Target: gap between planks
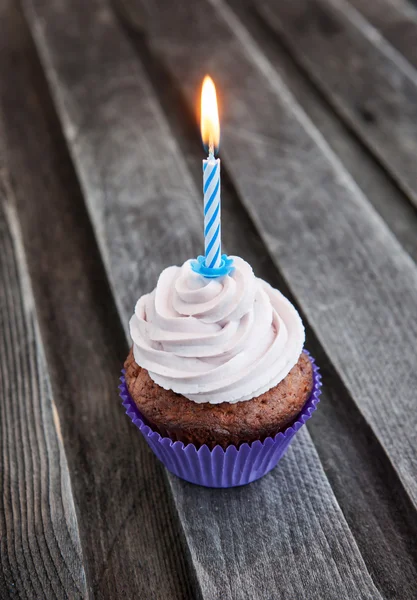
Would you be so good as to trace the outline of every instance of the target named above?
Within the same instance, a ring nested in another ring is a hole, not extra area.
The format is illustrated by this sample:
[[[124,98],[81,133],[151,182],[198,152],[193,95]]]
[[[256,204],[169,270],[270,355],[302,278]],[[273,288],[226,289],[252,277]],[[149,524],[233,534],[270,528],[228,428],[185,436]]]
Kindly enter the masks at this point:
[[[195,596],[182,554],[180,534],[162,469],[124,415],[117,396],[118,375],[127,349],[126,342],[76,178],[33,43],[16,5],[10,2],[2,23],[7,23],[10,37],[4,36],[0,62],[7,84],[0,87],[1,104],[5,114],[4,135],[7,145],[7,162],[13,177],[18,218],[22,233],[54,398],[71,479],[77,513],[86,578],[87,594],[94,598],[146,597],[150,588],[154,590],[154,598],[174,597],[189,600]],[[33,541],[42,546],[45,542],[42,529],[33,534]],[[70,585],[57,596],[75,598]],[[42,577],[41,564],[34,564],[31,574]],[[53,594],[36,593],[29,598],[53,598]],[[54,478],[51,482],[51,494],[58,493]]]
[[[417,15],[416,4],[412,5],[412,0],[372,0],[372,2],[363,2],[360,0],[349,0],[349,3],[355,7],[365,18],[369,22],[377,29],[390,44],[394,47],[415,67],[417,67]]]
[[[339,115],[320,88],[311,79],[305,69],[301,69],[286,48],[285,44],[261,14],[251,0],[228,0],[231,6],[250,32],[286,85],[339,158],[345,169],[347,169],[374,207],[380,214],[396,237],[413,259],[417,263],[417,208],[402,191],[395,180],[369,151],[362,139],[348,123],[341,120]]]
[[[0,595],[2,599],[11,598],[68,598],[81,599],[86,597],[86,580],[82,557],[82,553],[66,457],[54,417],[54,403],[43,346],[40,337],[35,306],[14,198],[4,163],[4,153],[0,147],[0,227],[1,231],[0,290],[0,320],[2,324],[0,338],[0,381],[1,385],[0,406],[2,492],[0,502],[1,573],[0,578]]]
[[[368,23],[356,9],[344,0],[284,0],[276,4],[271,0],[262,0],[257,8],[266,21],[284,41],[292,55],[321,89],[335,109],[352,128],[396,180],[410,200],[417,206],[417,181],[415,165],[415,156],[417,149],[417,73],[405,57],[386,41],[378,30]]]

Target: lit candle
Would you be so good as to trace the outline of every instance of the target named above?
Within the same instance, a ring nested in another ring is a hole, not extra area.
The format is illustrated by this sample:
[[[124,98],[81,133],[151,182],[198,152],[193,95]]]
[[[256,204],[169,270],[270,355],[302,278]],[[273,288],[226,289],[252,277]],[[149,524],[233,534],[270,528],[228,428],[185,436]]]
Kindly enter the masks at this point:
[[[220,129],[215,86],[211,78],[206,76],[203,83],[201,99],[201,131],[203,143],[208,149],[208,158],[203,161],[204,220],[205,256],[205,267],[211,269],[216,269],[220,268],[222,258],[221,253],[221,202],[220,179],[220,159],[215,159],[215,153],[219,145]]]
[[[214,278],[229,275],[233,270],[233,260],[225,255],[221,255],[221,227],[220,174],[220,160],[214,157],[219,145],[220,129],[215,86],[211,78],[206,76],[203,82],[201,98],[201,132],[203,143],[208,151],[208,158],[203,161],[204,222],[205,256],[198,256],[196,260],[191,261],[191,267],[194,271],[207,278]]]

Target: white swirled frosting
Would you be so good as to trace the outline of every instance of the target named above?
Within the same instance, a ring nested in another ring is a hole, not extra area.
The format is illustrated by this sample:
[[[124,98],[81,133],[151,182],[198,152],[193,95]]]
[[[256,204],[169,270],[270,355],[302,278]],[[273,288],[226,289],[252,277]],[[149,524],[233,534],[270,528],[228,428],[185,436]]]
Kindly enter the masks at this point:
[[[138,300],[130,324],[135,362],[146,369],[154,382],[165,389],[170,389],[198,403],[208,402],[215,404],[223,402],[233,403],[251,399],[267,391],[282,381],[297,362],[303,349],[305,334],[301,318],[291,303],[278,291],[262,280],[255,277],[250,265],[238,257],[233,257],[234,268],[230,275],[214,279],[205,278],[193,271],[189,260],[181,267],[172,266],[162,271],[155,289]]]

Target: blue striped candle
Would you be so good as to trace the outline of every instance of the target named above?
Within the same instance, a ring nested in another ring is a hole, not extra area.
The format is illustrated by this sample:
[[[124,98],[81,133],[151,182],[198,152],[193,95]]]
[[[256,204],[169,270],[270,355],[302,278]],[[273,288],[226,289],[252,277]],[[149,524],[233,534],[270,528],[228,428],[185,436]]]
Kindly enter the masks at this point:
[[[219,268],[221,264],[221,206],[220,183],[220,159],[216,159],[211,153],[208,158],[203,161],[203,180],[204,202],[204,226],[205,248],[205,266],[209,268]]]

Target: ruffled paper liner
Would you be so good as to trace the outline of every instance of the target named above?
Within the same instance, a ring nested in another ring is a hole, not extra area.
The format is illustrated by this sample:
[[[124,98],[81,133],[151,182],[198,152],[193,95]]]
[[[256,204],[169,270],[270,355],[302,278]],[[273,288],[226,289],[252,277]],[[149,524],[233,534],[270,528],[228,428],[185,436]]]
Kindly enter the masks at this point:
[[[251,443],[243,443],[238,447],[231,445],[224,450],[221,446],[216,446],[210,450],[205,444],[198,448],[192,443],[185,444],[180,441],[174,441],[168,437],[164,437],[147,425],[144,419],[128,391],[123,370],[119,390],[127,414],[138,428],[157,457],[166,467],[170,472],[189,482],[207,487],[226,488],[244,485],[256,480],[263,476],[276,466],[285,453],[295,434],[313,414],[320,399],[321,389],[321,375],[313,357],[304,349],[312,364],[314,381],[311,394],[298,416],[285,430],[278,433],[273,437],[269,437],[262,441],[258,440]]]

